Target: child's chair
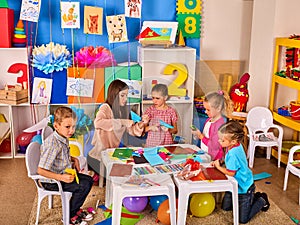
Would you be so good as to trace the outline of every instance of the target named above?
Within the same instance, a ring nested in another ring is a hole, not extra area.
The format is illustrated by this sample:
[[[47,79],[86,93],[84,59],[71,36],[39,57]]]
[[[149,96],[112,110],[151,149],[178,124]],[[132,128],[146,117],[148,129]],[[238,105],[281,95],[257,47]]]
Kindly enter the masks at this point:
[[[38,194],[38,203],[37,208],[36,223],[34,224],[38,224],[41,203],[44,198],[44,197],[48,196],[48,206],[50,210],[52,207],[52,196],[55,195],[60,195],[61,197],[62,206],[63,214],[63,224],[65,225],[69,225],[70,213],[70,205],[69,203],[72,196],[72,192],[64,192],[62,188],[61,183],[58,181],[53,179],[52,181],[56,183],[57,183],[59,190],[57,191],[49,191],[43,188],[43,187],[39,182],[39,180],[44,178],[46,178],[37,174],[37,170],[40,158],[40,147],[41,145],[37,142],[31,142],[27,148],[26,153],[25,160],[26,158],[26,165],[28,173],[28,177],[29,177],[34,180],[34,182],[37,188]]]
[[[257,146],[267,147],[267,159],[270,159],[271,155],[271,147],[277,146],[278,150],[278,167],[280,167],[281,153],[283,133],[283,129],[281,126],[273,124],[273,117],[271,112],[268,108],[264,107],[254,107],[248,112],[247,117],[246,125],[248,129],[249,137],[249,142],[248,153],[247,155],[249,159],[249,167],[253,169],[254,158],[256,145]],[[273,132],[270,133],[271,129],[278,129],[278,137],[274,136]]]
[[[296,145],[291,148],[289,152],[288,160],[285,172],[284,183],[284,185],[283,190],[286,191],[288,182],[289,171],[290,172],[296,176],[298,176],[300,179],[300,167],[297,167],[291,163],[294,161],[293,155],[294,157],[294,153],[298,150],[300,150],[300,145]],[[299,187],[299,206],[300,204],[300,185]],[[300,163],[300,162],[298,163],[299,165]]]

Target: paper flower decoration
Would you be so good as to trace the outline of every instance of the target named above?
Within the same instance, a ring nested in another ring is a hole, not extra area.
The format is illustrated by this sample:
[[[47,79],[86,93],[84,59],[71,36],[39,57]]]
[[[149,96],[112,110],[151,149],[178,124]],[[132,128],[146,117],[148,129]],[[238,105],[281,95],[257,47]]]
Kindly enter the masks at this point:
[[[33,56],[32,63],[33,61],[32,66],[42,71],[46,74],[51,73],[55,71],[62,71],[62,70],[67,68],[72,65],[72,58],[70,53],[65,45],[55,44],[51,42],[45,46],[44,44],[39,47],[34,47],[32,54]]]
[[[71,108],[76,114],[77,118],[76,129],[74,135],[75,137],[81,135],[83,135],[87,133],[92,129],[93,129],[93,122],[89,116],[84,113],[84,109],[80,108],[77,108],[73,106],[71,106]]]
[[[112,53],[107,49],[101,46],[99,47],[94,48],[93,46],[82,47],[77,53],[76,51],[74,61],[78,67],[82,67],[87,68],[91,66],[94,68],[101,68],[105,67],[114,66],[116,65],[116,61]]]

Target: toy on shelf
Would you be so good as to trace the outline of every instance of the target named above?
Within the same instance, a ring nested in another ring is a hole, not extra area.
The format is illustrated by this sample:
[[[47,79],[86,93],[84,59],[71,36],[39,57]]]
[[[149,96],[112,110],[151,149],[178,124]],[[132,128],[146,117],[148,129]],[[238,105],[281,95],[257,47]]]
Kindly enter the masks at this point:
[[[245,112],[246,110],[246,108],[249,97],[247,86],[247,82],[249,81],[250,77],[251,76],[247,73],[246,73],[242,75],[238,83],[234,84],[231,89],[230,92],[230,97],[234,103],[234,111],[241,112]]]
[[[24,25],[22,20],[19,20],[14,30],[14,34],[12,42],[13,42],[13,47],[26,47],[27,37],[24,29]]]

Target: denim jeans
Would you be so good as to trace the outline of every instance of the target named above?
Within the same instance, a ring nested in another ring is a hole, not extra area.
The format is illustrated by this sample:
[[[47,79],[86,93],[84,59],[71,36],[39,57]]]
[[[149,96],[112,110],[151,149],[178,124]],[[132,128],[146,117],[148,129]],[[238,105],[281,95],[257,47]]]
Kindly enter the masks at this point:
[[[247,191],[247,193],[243,194],[238,194],[239,212],[239,222],[242,223],[246,223],[250,221],[258,212],[260,212],[263,207],[266,203],[264,199],[262,198],[254,199],[255,188],[255,184],[252,184]],[[225,194],[222,203],[222,209],[226,211],[232,210],[233,206],[232,205],[232,193],[230,192],[225,192]]]
[[[61,182],[63,190],[68,192],[72,192],[72,197],[70,201],[70,218],[74,217],[79,210],[80,208],[83,204],[86,198],[90,191],[93,184],[93,180],[91,176],[85,175],[86,174],[77,173],[79,180],[79,184],[77,184],[75,180],[71,183],[69,183]],[[44,183],[43,181],[42,186],[47,190],[54,191],[58,191],[58,187],[56,183]]]

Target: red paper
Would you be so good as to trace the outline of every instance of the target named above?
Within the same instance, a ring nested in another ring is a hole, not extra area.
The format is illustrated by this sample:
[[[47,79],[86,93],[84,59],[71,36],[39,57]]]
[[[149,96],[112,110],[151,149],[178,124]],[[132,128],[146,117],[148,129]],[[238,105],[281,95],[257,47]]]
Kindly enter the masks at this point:
[[[206,168],[203,173],[202,171],[196,176],[191,178],[190,180],[194,181],[205,180],[227,180],[227,177],[221,172],[217,169],[213,167],[211,168]]]

